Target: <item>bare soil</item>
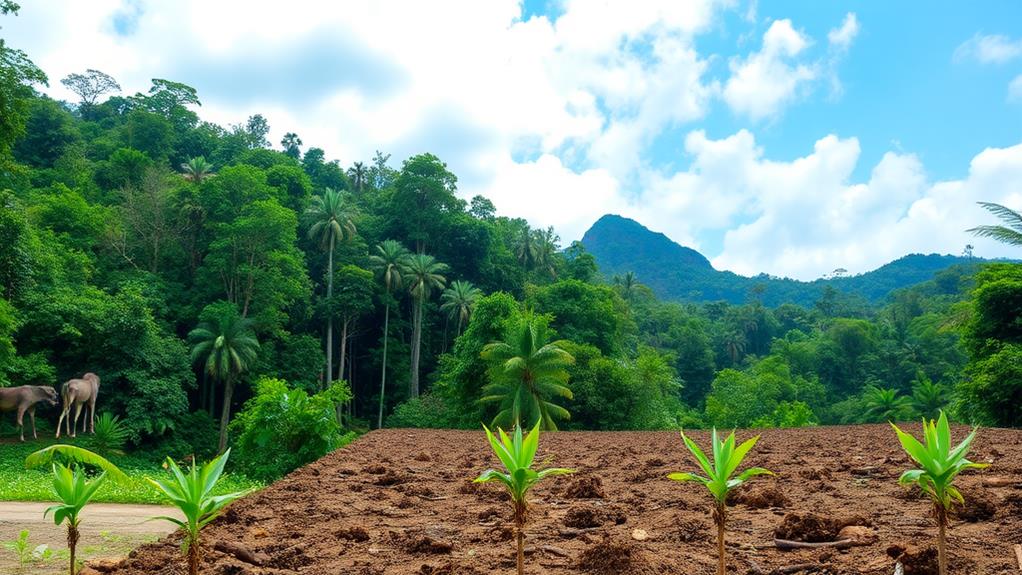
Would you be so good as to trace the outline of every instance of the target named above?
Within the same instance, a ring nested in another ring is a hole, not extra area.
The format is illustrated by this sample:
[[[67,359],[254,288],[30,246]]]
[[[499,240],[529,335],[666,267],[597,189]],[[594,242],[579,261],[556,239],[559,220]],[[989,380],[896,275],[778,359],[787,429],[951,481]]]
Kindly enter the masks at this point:
[[[249,550],[260,566],[214,549],[206,549],[203,574],[430,575],[513,573],[515,552],[509,504],[497,485],[469,483],[485,468],[496,465],[481,432],[386,430],[372,433],[231,506],[227,513],[203,532],[208,546]],[[745,463],[774,469],[778,477],[758,478],[742,488],[728,514],[729,573],[743,574],[795,573],[891,575],[899,558],[906,574],[935,574],[935,527],[928,502],[896,480],[910,465],[888,425],[763,431],[760,443]],[[668,472],[696,470],[676,432],[561,432],[543,434],[538,461],[578,469],[577,475],[549,480],[533,490],[526,536],[528,574],[653,574],[712,575],[715,571],[715,540],[708,495],[701,486],[668,481]],[[952,520],[950,538],[952,574],[1005,575],[1020,572],[1011,546],[1022,541],[1022,431],[982,429],[970,459],[994,464],[988,470],[966,473],[960,482],[970,502]],[[138,549],[115,573],[119,575],[175,575],[185,572],[176,534]],[[865,544],[845,549],[777,550],[773,544],[775,536],[806,541],[831,541],[848,525]],[[706,444],[709,434],[694,432],[697,441]],[[957,427],[956,440],[969,430]]]

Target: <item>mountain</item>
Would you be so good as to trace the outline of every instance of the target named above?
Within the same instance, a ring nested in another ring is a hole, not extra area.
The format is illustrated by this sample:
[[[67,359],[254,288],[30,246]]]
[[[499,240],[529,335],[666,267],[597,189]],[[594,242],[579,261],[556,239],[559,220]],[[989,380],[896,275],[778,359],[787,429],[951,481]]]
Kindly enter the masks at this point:
[[[910,254],[874,270],[854,276],[820,279],[807,282],[761,274],[752,278],[714,269],[708,259],[697,251],[677,244],[661,233],[651,231],[636,221],[616,215],[604,215],[584,235],[582,242],[588,252],[595,257],[602,273],[609,277],[632,271],[639,282],[649,286],[660,298],[691,302],[726,300],[733,303],[746,303],[752,288],[762,289],[762,302],[770,306],[791,303],[809,306],[819,299],[827,286],[848,294],[858,295],[872,302],[882,301],[891,291],[933,279],[938,272],[959,264],[974,265],[978,259],[936,254]]]

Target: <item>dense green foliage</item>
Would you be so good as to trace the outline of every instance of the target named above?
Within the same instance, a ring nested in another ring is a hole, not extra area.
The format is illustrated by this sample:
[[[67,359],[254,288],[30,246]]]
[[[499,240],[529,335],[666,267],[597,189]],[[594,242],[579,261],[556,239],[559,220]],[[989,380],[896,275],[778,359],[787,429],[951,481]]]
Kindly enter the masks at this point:
[[[1015,322],[1022,299],[1022,274],[1014,264],[992,265],[972,283],[978,264],[931,257],[904,259],[874,274],[806,284],[765,278],[722,277],[700,256],[672,243],[636,244],[619,232],[594,243],[563,246],[552,229],[533,229],[524,220],[498,216],[492,201],[459,196],[458,179],[441,159],[429,152],[394,162],[386,153],[345,166],[290,132],[278,150],[268,147],[268,120],[259,115],[227,128],[199,118],[200,96],[191,86],[156,78],[147,92],[120,96],[115,81],[93,70],[65,79],[82,98],[78,103],[57,102],[34,91],[46,77],[22,54],[0,43],[0,320],[0,385],[56,384],[90,370],[102,378],[98,410],[118,416],[127,434],[125,447],[181,457],[236,446],[237,465],[256,460],[252,451],[299,442],[298,421],[318,421],[309,432],[315,448],[275,468],[252,472],[267,479],[339,443],[348,433],[381,424],[475,428],[508,408],[508,397],[541,397],[559,408],[561,428],[642,429],[708,426],[788,426],[897,419],[949,408],[956,418],[1018,425],[1022,392],[1022,334]],[[508,359],[521,358],[521,327],[526,317],[541,318],[545,328],[528,353],[539,353],[549,341],[575,359],[554,369],[556,386],[523,395],[509,385]],[[322,392],[338,381],[351,396],[336,412],[336,426],[322,418]],[[277,417],[295,422],[268,438],[260,421]],[[691,303],[657,299],[666,285]],[[260,393],[254,382],[277,379],[272,392]],[[519,349],[511,355],[494,353],[497,341]],[[231,414],[246,404],[240,424],[230,427]],[[279,406],[285,396],[305,407]],[[210,413],[222,423],[219,439]],[[684,281],[677,274],[703,270]]]
[[[335,415],[337,406],[350,399],[350,394],[345,386],[338,384],[311,396],[305,390],[290,388],[283,380],[263,378],[255,382],[255,394],[247,403],[231,425],[235,438],[234,457],[240,470],[250,477],[263,480],[273,480],[300,466],[315,460],[352,439],[353,434],[342,435]]]

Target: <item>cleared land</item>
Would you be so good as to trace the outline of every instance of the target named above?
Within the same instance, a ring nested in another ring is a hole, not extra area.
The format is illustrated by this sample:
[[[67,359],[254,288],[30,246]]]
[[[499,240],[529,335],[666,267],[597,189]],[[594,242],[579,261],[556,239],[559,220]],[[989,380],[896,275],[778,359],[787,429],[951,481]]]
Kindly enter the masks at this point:
[[[496,462],[489,453],[481,432],[387,430],[374,432],[237,503],[205,532],[206,541],[238,544],[254,554],[261,567],[222,552],[209,549],[205,574],[488,574],[513,572],[514,548],[506,500],[496,485],[474,485],[469,480]],[[900,551],[907,575],[936,572],[929,503],[895,481],[909,465],[888,425],[764,431],[758,450],[746,462],[775,470],[780,476],[758,480],[743,488],[729,516],[730,569],[734,573],[891,574]],[[562,432],[543,435],[539,459],[580,470],[577,476],[548,482],[534,490],[531,522],[527,532],[529,574],[609,573],[709,575],[715,572],[714,535],[706,493],[695,485],[673,483],[664,476],[673,471],[695,469],[676,432]],[[950,533],[953,574],[996,575],[1019,572],[1011,545],[1022,541],[1022,431],[983,429],[970,459],[994,463],[990,469],[965,475],[960,482],[969,504],[955,517]],[[173,536],[142,547],[115,573],[141,575],[184,573],[177,540]],[[777,550],[774,538],[832,541],[844,525],[865,525],[866,545],[842,549]],[[707,441],[707,433],[692,433],[701,444]],[[962,438],[968,429],[958,427],[954,437]],[[773,571],[801,564],[802,570]],[[918,424],[906,427],[918,434]]]

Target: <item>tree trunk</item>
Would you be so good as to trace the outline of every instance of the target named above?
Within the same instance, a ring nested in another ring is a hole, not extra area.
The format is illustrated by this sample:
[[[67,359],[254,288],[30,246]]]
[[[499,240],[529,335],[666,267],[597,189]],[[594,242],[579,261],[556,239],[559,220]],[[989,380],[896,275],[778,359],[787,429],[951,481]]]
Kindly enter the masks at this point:
[[[70,558],[69,567],[69,571],[70,575],[75,575],[76,567],[76,546],[79,539],[79,532],[76,526],[72,525],[69,522],[67,529],[67,540]]]
[[[385,386],[387,370],[387,350],[389,335],[389,313],[390,307],[388,303],[385,309],[385,318],[383,346],[382,367],[378,421],[378,429],[382,429],[382,424],[384,408]]]
[[[333,239],[331,238],[328,255],[328,286],[327,297],[328,301],[326,347],[326,359],[327,363],[326,370],[326,379],[324,389],[329,388],[332,382],[332,366],[333,338],[333,315],[330,309],[333,287]]]
[[[422,313],[424,302],[424,295],[420,295],[414,314],[413,329],[411,377],[409,391],[409,397],[414,398],[419,396],[419,366],[421,343],[422,319]]]
[[[222,453],[226,450],[227,442],[227,429],[230,418],[230,411],[234,385],[233,378],[229,376],[225,382],[224,394],[220,427],[218,452]]]
[[[346,363],[347,353],[346,355],[348,338],[347,336],[349,321],[348,319],[344,319],[342,323],[342,332],[340,340],[340,353],[338,375],[337,380],[345,380],[344,374]],[[354,391],[352,388],[352,394]]]
[[[948,522],[947,517],[947,510],[940,504],[936,502],[936,515],[939,529],[938,538],[938,561],[939,575],[947,575],[946,527]]]
[[[726,508],[724,503],[720,501],[717,505],[714,517],[717,527],[718,549],[718,562],[717,575],[726,575],[725,523]]]

